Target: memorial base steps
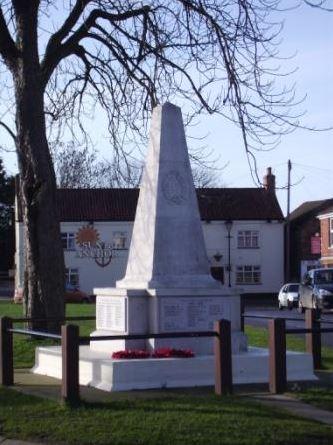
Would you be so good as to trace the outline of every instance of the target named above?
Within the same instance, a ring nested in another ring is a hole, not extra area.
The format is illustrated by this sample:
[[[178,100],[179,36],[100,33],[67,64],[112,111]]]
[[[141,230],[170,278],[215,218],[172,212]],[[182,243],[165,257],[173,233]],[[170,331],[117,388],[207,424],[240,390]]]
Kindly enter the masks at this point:
[[[87,346],[81,346],[79,363],[80,385],[90,386],[107,391],[122,391],[144,389],[208,386],[214,385],[214,355],[199,355],[192,358],[145,359],[113,360],[111,354],[92,350]],[[263,348],[254,348],[250,347],[247,352],[232,355],[233,379],[234,384],[268,383],[268,350]],[[36,360],[32,373],[44,375],[61,379],[62,375],[62,369],[61,348],[56,346],[50,347],[40,347],[36,349]],[[312,358],[311,354],[287,351],[287,375],[288,381],[305,381],[316,380],[312,367]]]

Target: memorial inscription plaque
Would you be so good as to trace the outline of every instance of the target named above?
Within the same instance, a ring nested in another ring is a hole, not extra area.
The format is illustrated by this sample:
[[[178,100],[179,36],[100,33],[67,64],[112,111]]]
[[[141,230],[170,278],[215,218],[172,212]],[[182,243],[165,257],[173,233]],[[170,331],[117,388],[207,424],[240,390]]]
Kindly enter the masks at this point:
[[[110,325],[112,327],[112,331],[117,331],[122,332],[126,331],[126,300],[123,298],[111,297],[99,297],[98,304],[96,308],[96,325],[97,329],[110,329]]]
[[[172,331],[183,330],[187,331],[204,330],[208,330],[212,329],[215,321],[222,318],[230,319],[230,308],[221,301],[217,301],[216,298],[210,298],[208,297],[204,299],[188,298],[180,298],[174,299],[170,298],[162,300],[161,305],[161,327],[163,331]]]

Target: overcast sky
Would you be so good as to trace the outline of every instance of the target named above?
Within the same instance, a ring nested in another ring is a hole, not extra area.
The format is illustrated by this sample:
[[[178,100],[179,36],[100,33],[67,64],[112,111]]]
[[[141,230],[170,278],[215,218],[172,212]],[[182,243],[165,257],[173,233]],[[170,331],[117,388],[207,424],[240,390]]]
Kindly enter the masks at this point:
[[[286,69],[292,70],[297,67],[297,72],[290,77],[290,83],[296,82],[299,96],[307,95],[303,108],[308,111],[302,123],[320,128],[333,126],[333,14],[303,6],[301,8],[283,13],[285,24],[282,34],[283,40],[280,51],[283,56],[296,55],[292,60],[282,61]],[[333,132],[311,132],[297,129],[293,134],[285,136],[276,150],[265,153],[258,153],[257,158],[260,177],[265,173],[266,167],[271,166],[277,178],[277,184],[280,188],[286,185],[288,158],[292,163],[292,182],[295,183],[291,193],[291,210],[306,201],[333,197]],[[238,128],[216,117],[209,116],[202,119],[199,125],[196,129],[196,133],[208,134],[204,144],[214,151],[214,156],[218,157],[220,166],[227,165],[221,172],[221,183],[228,187],[254,187]],[[10,173],[15,173],[17,169],[14,154],[3,153],[5,164]],[[278,196],[282,209],[286,210],[286,190],[278,190]],[[102,156],[106,156],[109,149],[106,142],[98,147]],[[7,136],[1,133],[2,141]]]

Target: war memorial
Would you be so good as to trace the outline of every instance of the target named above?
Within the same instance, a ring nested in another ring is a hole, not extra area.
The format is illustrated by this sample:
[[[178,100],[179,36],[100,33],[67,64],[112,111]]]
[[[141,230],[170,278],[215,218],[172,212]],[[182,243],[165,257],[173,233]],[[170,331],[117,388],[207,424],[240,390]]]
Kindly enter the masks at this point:
[[[92,337],[126,334],[150,334],[212,330],[215,320],[226,319],[231,321],[233,382],[237,384],[248,383],[263,383],[268,381],[268,349],[248,347],[246,336],[241,330],[239,289],[226,287],[211,277],[204,241],[180,108],[169,103],[155,107],[153,113],[146,162],[140,186],[140,192],[130,247],[126,273],[123,279],[118,281],[115,288],[96,288],[96,330],[91,333]],[[108,391],[172,387],[189,387],[214,385],[214,367],[213,342],[211,338],[136,339],[91,341],[89,346],[80,346],[80,383]],[[61,348],[55,347],[37,347],[34,373],[61,378]],[[192,350],[195,356],[188,358],[174,358],[112,359],[112,353],[127,350],[142,350],[150,352],[163,347]],[[287,372],[289,381],[314,379],[311,354],[287,352]]]

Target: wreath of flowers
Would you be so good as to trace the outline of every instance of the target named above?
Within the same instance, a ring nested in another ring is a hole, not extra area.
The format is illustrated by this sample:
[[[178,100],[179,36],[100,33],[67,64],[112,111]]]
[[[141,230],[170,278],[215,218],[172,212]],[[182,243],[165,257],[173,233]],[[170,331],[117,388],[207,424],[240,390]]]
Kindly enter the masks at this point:
[[[161,348],[154,351],[151,356],[154,358],[189,358],[194,357],[194,354],[192,350],[188,349],[184,349],[166,348]]]
[[[112,357],[114,359],[137,359],[158,358],[190,358],[195,356],[192,350],[188,349],[163,348],[160,348],[150,353],[145,350],[134,349],[130,350],[125,350],[113,352]]]
[[[142,350],[134,349],[132,350],[127,350],[117,351],[112,354],[112,358],[115,359],[145,359],[150,357],[150,353],[148,351]]]

